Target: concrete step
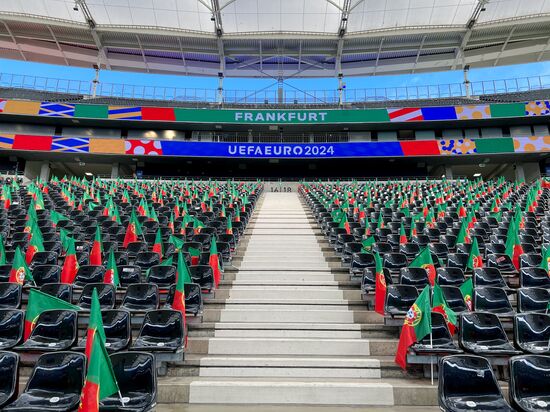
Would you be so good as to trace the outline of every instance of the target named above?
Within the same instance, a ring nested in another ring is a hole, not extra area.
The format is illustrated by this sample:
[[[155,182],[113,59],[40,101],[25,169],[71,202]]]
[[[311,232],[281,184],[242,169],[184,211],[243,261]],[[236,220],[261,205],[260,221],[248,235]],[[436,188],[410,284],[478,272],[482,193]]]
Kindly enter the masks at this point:
[[[315,287],[278,286],[272,284],[265,286],[240,286],[239,281],[235,281],[232,288],[226,291],[229,299],[249,299],[253,298],[268,299],[305,299],[309,301],[313,300],[336,299],[344,300],[344,292],[346,292],[346,298],[361,299],[361,291],[344,291],[331,286],[327,287],[323,287],[319,286]],[[224,290],[219,290],[215,293],[223,294]]]
[[[382,323],[383,319],[377,313],[370,311],[356,311],[329,309],[304,310],[301,306],[285,310],[275,307],[265,308],[251,310],[250,308],[242,309],[211,309],[205,308],[203,316],[203,322],[239,322],[244,323],[251,322],[256,323],[260,322],[271,323],[293,322],[294,323],[341,323],[345,324],[354,323]]]
[[[313,271],[321,271],[330,269],[330,265],[324,262],[320,262],[313,264],[308,265],[300,263],[291,263],[284,261],[279,260],[270,264],[266,264],[265,262],[249,263],[242,263],[236,262],[235,265],[238,269],[245,270],[272,270],[276,268],[277,270],[300,271],[312,270]],[[281,259],[285,259],[282,256]]]
[[[210,376],[261,377],[326,378],[381,378],[380,363],[377,359],[371,358],[336,357],[237,357],[210,356],[200,359],[200,376]]]
[[[243,410],[252,412],[283,412],[283,410],[273,406],[265,409],[259,404],[284,405],[284,412],[314,412],[322,411],[333,412],[346,412],[367,411],[372,412],[415,411],[435,411],[437,404],[437,385],[431,385],[428,380],[386,379],[382,382],[378,379],[327,379],[303,378],[299,379],[283,378],[243,378],[185,377],[159,377],[158,392],[158,402],[165,408],[170,404],[180,403],[203,404],[210,404],[207,410],[201,409],[196,412],[212,412],[217,410],[211,409],[213,404],[224,404],[223,411],[238,412],[227,405],[238,405],[239,411]],[[177,409],[171,409],[170,412],[186,410],[177,404]],[[338,409],[325,409],[325,405],[338,406]],[[304,405],[318,405],[314,407],[304,409]],[[386,409],[393,406],[402,407],[397,409]],[[247,409],[243,404],[254,405]],[[383,409],[373,408],[373,406],[383,406]],[[351,408],[341,409],[343,405]]]
[[[283,329],[275,330],[261,330],[253,329],[248,330],[228,329],[223,330],[217,330],[213,333],[215,337],[220,337],[237,338],[241,337],[260,338],[320,338],[355,339],[359,339],[363,336],[361,331],[333,330],[287,330]]]
[[[344,354],[347,356],[366,356],[370,355],[369,346],[369,341],[360,339],[326,339],[284,338],[216,338],[210,339],[208,346],[208,354],[233,355],[311,355],[329,356],[336,354]]]

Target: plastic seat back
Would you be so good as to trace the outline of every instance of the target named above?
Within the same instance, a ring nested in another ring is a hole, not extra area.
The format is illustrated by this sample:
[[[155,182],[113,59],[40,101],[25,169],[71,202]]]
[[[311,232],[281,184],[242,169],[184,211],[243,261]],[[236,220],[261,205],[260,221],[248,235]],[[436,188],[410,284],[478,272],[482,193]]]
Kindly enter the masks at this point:
[[[537,287],[550,288],[550,277],[545,269],[538,267],[522,267],[519,273],[520,287]]]
[[[478,287],[474,288],[473,304],[476,311],[483,311],[501,315],[512,315],[514,312],[505,290],[497,287],[484,286],[486,287]]]
[[[213,272],[211,267],[207,265],[193,265],[189,267],[191,277],[193,282],[199,284],[203,290],[212,290],[214,283],[214,279]]]
[[[133,344],[133,348],[137,350],[160,351],[164,351],[175,352],[183,349],[184,336],[185,334],[182,313],[176,310],[160,309],[162,310],[153,310],[146,313],[138,336]]]
[[[439,376],[438,399],[440,408],[445,411],[465,411],[469,410],[488,411],[513,411],[504,398],[494,375],[493,370],[487,359],[478,356],[468,355],[453,355],[442,358],[439,363]]]
[[[550,300],[550,289],[543,288],[537,287],[530,287],[528,288],[520,288],[518,291],[517,301],[518,305],[518,312],[522,313],[529,312],[546,312],[548,307],[548,303]]]
[[[399,270],[406,267],[408,263],[407,258],[404,254],[400,253],[387,253],[383,255],[383,266],[387,268],[391,271],[392,270]]]
[[[24,312],[17,309],[2,309],[0,312],[0,348],[4,350],[13,348],[15,346],[20,342],[23,336],[24,324]]]
[[[135,265],[139,266],[143,269],[148,269],[152,267],[161,263],[159,254],[155,252],[149,251],[144,252],[139,252],[136,257],[135,261]]]
[[[83,287],[87,284],[92,283],[99,283],[103,282],[104,275],[105,271],[105,267],[98,265],[84,265],[79,267],[77,274],[73,283],[77,286]]]
[[[141,283],[137,284],[132,284],[128,285],[126,292],[121,305],[121,308],[130,310],[131,311],[144,311],[157,309],[159,304],[159,290],[157,284],[145,283]]]
[[[176,283],[176,266],[169,266],[155,265],[150,268],[148,272],[147,282],[156,284],[162,289],[168,289],[171,285]]]
[[[115,353],[110,356],[113,369],[121,394],[125,401],[125,406],[133,411],[147,411],[151,410],[156,406],[157,392],[157,381],[155,360],[153,354],[142,352],[120,352]],[[124,410],[119,395],[115,394],[100,401],[100,409],[103,411],[117,411]]]
[[[467,303],[466,303],[463,295],[458,286],[445,285],[441,286],[442,292],[446,300],[449,307],[456,313],[461,313],[470,310]],[[471,306],[471,299],[470,301],[469,301]]]
[[[455,267],[441,267],[436,269],[436,278],[439,285],[442,286],[446,285],[451,286],[459,286],[463,284],[465,280],[464,272],[461,268]]]
[[[550,341],[550,315],[543,313],[522,313],[524,314],[519,314],[514,317],[514,341],[517,347],[523,351],[529,353],[550,355],[550,350],[547,343]]]
[[[137,241],[135,242],[131,242],[127,245],[126,252],[127,250],[129,256],[132,257],[136,257],[138,253],[142,252],[147,250],[147,245],[145,242]]]
[[[15,400],[18,394],[19,378],[19,356],[12,352],[0,351],[0,408],[1,408]]]
[[[491,267],[498,268],[502,272],[506,273],[512,272],[516,272],[516,269],[511,259],[508,255],[504,254],[487,254],[487,267]]]
[[[510,400],[513,407],[519,411],[541,411],[550,409],[550,357],[537,355],[524,355],[511,358],[509,363],[510,375]]]
[[[473,353],[502,354],[515,354],[516,352],[510,343],[499,319],[495,314],[482,312],[465,312],[460,316],[459,329],[459,342],[461,347],[466,351]]]
[[[391,245],[389,243],[383,242],[375,242],[372,247],[372,251],[373,253],[378,252],[381,256],[385,254],[386,253],[392,253],[393,250]]]
[[[414,267],[406,267],[400,269],[399,283],[405,285],[409,285],[414,286],[420,289],[429,284],[428,275],[426,269],[422,268]]]
[[[404,285],[387,285],[387,288],[385,304],[385,311],[391,315],[406,314],[407,312],[417,299],[419,293],[416,287]]]
[[[374,266],[370,267],[363,268],[363,273],[361,283],[361,290],[366,293],[370,291],[374,291],[375,289],[376,280],[375,275],[376,275]],[[383,268],[384,278],[385,276],[386,285],[390,285],[394,283],[393,282],[391,275],[388,269]]]
[[[448,256],[447,267],[455,268],[459,268],[463,271],[466,271],[466,267],[468,262],[468,254],[460,253],[449,253]]]
[[[70,310],[46,310],[40,314],[37,320],[29,338],[23,343],[23,348],[34,350],[45,350],[49,351],[60,350],[66,350],[74,344],[77,334],[77,315],[76,311]]]
[[[409,242],[409,243],[399,245],[399,252],[403,254],[408,258],[411,259],[413,258],[420,253],[420,247],[418,244]]]
[[[194,283],[184,284],[185,303],[185,307],[186,313],[190,313],[196,316],[196,315],[202,311],[203,303],[202,298],[202,294],[200,285]],[[165,306],[167,308],[172,308],[176,287],[175,283],[169,289],[166,297]]]
[[[539,254],[528,253],[524,253],[520,255],[519,265],[521,269],[522,268],[535,267],[540,267],[542,260],[542,256]]]
[[[495,268],[487,267],[485,268],[474,268],[472,278],[474,287],[483,286],[489,286],[503,288],[507,288],[507,285],[499,269]]]
[[[126,287],[131,284],[136,283],[141,283],[141,268],[136,265],[122,265],[117,267],[120,283],[122,287]]]
[[[39,265],[35,266],[32,272],[33,279],[37,286],[41,286],[48,283],[59,283],[62,269],[59,265],[55,264],[53,265],[47,264],[45,265]]]
[[[57,298],[65,301],[69,303],[72,303],[73,292],[73,288],[71,284],[55,283],[50,283],[41,286],[40,291],[48,294]]]
[[[114,309],[110,310],[102,310],[102,319],[106,337],[106,349],[111,352],[118,351],[126,349],[129,345],[132,337],[131,332],[130,312],[123,310],[117,310]]]
[[[97,291],[101,310],[114,308],[116,301],[115,287],[111,284],[99,283],[94,283],[85,285],[82,291],[78,302],[78,306],[85,310],[89,310],[91,308],[92,300],[92,294],[94,289],[98,290]]]
[[[22,290],[22,285],[15,283],[0,283],[0,309],[12,309],[19,308],[21,304]]]

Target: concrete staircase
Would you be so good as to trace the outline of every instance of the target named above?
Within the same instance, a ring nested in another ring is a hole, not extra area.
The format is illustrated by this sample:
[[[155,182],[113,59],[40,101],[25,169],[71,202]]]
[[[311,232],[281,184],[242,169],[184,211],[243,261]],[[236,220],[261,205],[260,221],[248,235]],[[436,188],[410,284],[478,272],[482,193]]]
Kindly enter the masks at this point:
[[[223,281],[213,299],[207,300],[202,324],[191,323],[190,345],[184,362],[169,369],[169,377],[160,379],[159,402],[186,402],[197,404],[281,404],[391,406],[396,405],[433,405],[435,398],[434,388],[415,400],[405,399],[418,389],[419,382],[405,380],[392,362],[397,343],[395,330],[388,330],[381,324],[382,318],[367,308],[361,299],[359,286],[351,282],[348,274],[339,271],[332,255],[296,193],[266,193],[259,203],[242,243],[243,248],[235,259],[236,272],[226,271]]]

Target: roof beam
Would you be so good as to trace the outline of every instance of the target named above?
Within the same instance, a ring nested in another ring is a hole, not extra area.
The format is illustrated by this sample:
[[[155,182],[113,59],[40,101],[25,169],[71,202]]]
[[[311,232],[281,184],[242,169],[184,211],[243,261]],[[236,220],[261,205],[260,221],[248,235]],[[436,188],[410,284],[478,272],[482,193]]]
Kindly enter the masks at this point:
[[[502,46],[500,53],[499,53],[494,62],[493,65],[495,67],[498,65],[500,58],[505,50],[516,28],[516,26],[513,26],[508,35]]]
[[[140,39],[138,35],[136,35],[136,39],[139,46],[139,50],[140,50],[142,57],[147,73],[150,73],[149,65],[148,64],[144,50],[141,43]]]
[[[347,32],[348,20],[352,4],[352,0],[344,0],[343,8],[342,6],[341,10],[341,14],[339,27],[338,32],[338,37],[337,48],[335,58],[335,75],[338,76],[342,74],[342,57],[344,46],[344,38]]]
[[[11,38],[13,43],[19,52],[21,56],[24,61],[27,61],[27,59],[21,47],[17,41],[13,33],[8,25],[5,21],[2,21],[2,22],[6,29],[8,33]]]
[[[223,25],[221,16],[221,12],[222,8],[220,7],[219,0],[211,0],[211,4],[212,18],[214,22],[215,32],[217,40],[217,44],[220,63],[219,73],[220,73],[222,77],[225,73],[225,54],[224,45],[222,37],[224,32],[223,29]],[[226,6],[231,3],[229,3],[224,6]]]
[[[380,42],[377,55],[374,69],[373,74],[373,76],[376,75],[376,74],[378,67],[380,56],[384,41],[384,40],[383,36],[380,41]]]
[[[549,37],[545,47],[543,49],[539,54],[537,58],[537,62],[540,62],[542,59],[545,53],[549,50],[550,50],[550,37]]]
[[[450,70],[455,70],[458,64],[462,61],[463,66],[464,51],[469,41],[473,31],[475,25],[481,13],[481,12],[485,10],[485,6],[490,0],[478,0],[478,1],[466,25],[466,31],[463,36],[461,43],[457,51],[456,57]]]
[[[415,73],[416,68],[418,64],[419,58],[425,42],[427,35],[422,36],[422,40],[418,49],[418,50],[415,61],[412,71],[412,73]]]
[[[96,29],[97,25],[89,9],[85,0],[75,0],[75,4],[78,6],[82,13],[89,28],[91,35],[98,50],[98,60],[100,64],[103,63],[107,69],[111,70],[111,66],[106,53],[104,47],[98,34]]]
[[[48,30],[56,44],[59,51],[62,55],[66,65],[68,66],[70,65],[67,58],[58,41],[50,25],[47,25]]]

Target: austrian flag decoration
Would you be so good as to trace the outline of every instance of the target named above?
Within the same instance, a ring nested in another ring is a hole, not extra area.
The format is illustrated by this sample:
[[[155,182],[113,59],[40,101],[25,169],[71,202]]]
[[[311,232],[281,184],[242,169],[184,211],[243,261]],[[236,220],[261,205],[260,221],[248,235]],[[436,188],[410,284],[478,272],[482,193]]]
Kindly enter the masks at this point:
[[[421,108],[396,108],[394,109],[387,109],[389,117],[391,122],[408,122],[423,121],[424,119]]]
[[[134,140],[130,139],[125,141],[125,153],[129,155],[149,155],[147,156],[161,155],[163,154],[162,149],[161,142],[154,140]]]

